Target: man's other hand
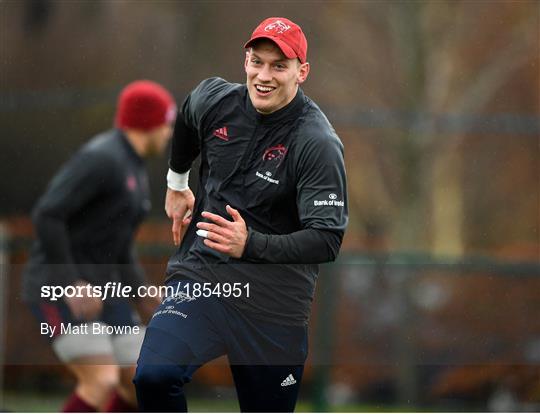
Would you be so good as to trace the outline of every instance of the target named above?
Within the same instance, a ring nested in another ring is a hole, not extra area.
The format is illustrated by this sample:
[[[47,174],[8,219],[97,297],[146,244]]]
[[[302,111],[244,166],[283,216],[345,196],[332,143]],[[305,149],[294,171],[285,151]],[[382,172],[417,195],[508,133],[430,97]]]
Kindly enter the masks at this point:
[[[194,196],[191,190],[187,189],[182,191],[176,191],[168,188],[166,193],[165,210],[168,217],[173,220],[172,230],[174,245],[178,246],[180,243],[191,221],[191,212],[193,211],[194,203]]]

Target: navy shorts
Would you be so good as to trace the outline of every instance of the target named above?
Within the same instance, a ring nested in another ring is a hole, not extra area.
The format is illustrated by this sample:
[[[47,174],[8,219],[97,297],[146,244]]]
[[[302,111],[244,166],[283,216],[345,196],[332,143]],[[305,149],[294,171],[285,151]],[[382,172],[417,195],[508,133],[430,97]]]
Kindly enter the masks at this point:
[[[299,390],[308,349],[307,338],[307,326],[289,326],[255,319],[247,315],[230,303],[218,297],[189,297],[185,295],[174,295],[164,299],[148,325],[138,362],[135,382],[140,411],[174,412],[187,411],[187,404],[183,394],[183,385],[191,381],[193,374],[201,365],[223,355],[227,355],[236,388],[241,411],[255,411],[290,412],[294,410]],[[183,280],[171,282],[167,285],[175,287],[194,281]]]
[[[149,325],[143,346],[156,350],[171,360],[181,364],[193,363],[193,361],[182,361],[183,354],[177,352],[178,347],[166,345],[179,341],[187,345],[193,353],[198,363],[203,363],[226,354],[231,364],[238,365],[291,365],[304,364],[308,352],[307,325],[297,326],[284,325],[257,319],[250,317],[234,306],[234,299],[224,300],[215,296],[194,298],[182,294],[165,298],[156,311]],[[169,282],[178,292],[186,292],[182,289],[177,289],[178,284],[184,286],[188,283],[198,283],[186,280]]]

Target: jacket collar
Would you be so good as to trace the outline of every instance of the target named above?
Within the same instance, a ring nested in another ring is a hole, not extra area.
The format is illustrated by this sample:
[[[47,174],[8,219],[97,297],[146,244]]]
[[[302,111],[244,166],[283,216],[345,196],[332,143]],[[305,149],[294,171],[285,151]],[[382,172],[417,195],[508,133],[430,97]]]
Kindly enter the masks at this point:
[[[305,101],[305,96],[300,87],[297,93],[291,102],[284,107],[270,114],[262,114],[256,111],[252,103],[246,85],[245,87],[245,105],[248,112],[258,123],[269,124],[278,123],[290,119],[299,117],[303,109]]]

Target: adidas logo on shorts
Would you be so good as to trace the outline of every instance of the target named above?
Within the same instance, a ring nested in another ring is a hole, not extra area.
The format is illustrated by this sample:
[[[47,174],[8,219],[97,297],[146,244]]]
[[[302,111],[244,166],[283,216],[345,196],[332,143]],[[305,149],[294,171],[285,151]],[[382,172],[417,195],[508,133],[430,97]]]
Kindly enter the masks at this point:
[[[294,378],[292,374],[288,374],[290,375],[281,383],[282,388],[283,387],[295,384],[297,382]]]

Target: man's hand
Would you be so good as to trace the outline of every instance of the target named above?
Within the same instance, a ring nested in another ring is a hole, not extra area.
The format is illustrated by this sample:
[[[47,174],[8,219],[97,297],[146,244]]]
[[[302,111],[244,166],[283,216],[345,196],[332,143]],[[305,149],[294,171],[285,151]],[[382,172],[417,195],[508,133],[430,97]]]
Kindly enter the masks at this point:
[[[226,207],[227,211],[233,219],[233,221],[229,221],[218,215],[207,212],[202,212],[202,217],[210,220],[214,223],[200,222],[197,223],[197,228],[208,232],[203,244],[217,251],[228,255],[235,258],[240,258],[244,251],[248,234],[247,226],[238,211],[227,205]]]
[[[190,215],[193,210],[194,204],[194,197],[192,191],[188,189],[181,191],[176,191],[169,188],[167,190],[165,204],[165,210],[167,215],[173,222],[172,227],[172,231],[174,243],[177,247],[179,245],[191,221],[191,217]]]
[[[64,300],[74,317],[78,319],[90,321],[91,320],[96,319],[103,309],[103,303],[100,297],[92,297],[87,295],[88,291],[82,288],[81,292],[82,296],[80,297],[75,296],[71,297],[65,297]],[[86,286],[90,284],[83,280],[78,280],[73,286]]]

